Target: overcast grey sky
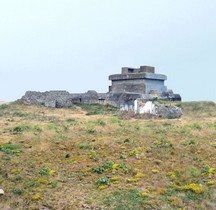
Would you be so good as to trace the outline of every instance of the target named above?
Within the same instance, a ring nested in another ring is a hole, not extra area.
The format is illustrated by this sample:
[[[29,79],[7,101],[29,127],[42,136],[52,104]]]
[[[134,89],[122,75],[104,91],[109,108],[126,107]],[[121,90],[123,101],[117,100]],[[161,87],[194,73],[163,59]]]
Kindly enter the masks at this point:
[[[167,75],[166,85],[176,93],[180,93],[184,101],[205,100],[211,100],[216,102],[216,0],[93,0],[0,0],[0,100],[11,101],[18,99],[28,90],[44,91],[49,90],[66,90],[70,92],[85,92],[90,89],[94,89],[99,92],[107,92],[109,83],[108,78],[110,74],[120,73],[122,66],[138,67],[142,65],[151,65],[156,67],[156,72]]]

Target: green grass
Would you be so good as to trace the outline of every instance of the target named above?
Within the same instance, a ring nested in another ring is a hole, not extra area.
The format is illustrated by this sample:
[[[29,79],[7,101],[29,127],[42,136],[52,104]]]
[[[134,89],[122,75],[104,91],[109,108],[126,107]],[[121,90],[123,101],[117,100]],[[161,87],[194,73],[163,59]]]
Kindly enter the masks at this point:
[[[7,154],[11,154],[20,153],[21,151],[21,146],[16,144],[12,144],[10,143],[8,144],[0,144],[0,151],[5,153]]]
[[[147,198],[145,197],[139,196],[139,191],[135,189],[131,189],[127,191],[123,190],[124,191],[114,191],[111,195],[104,199],[104,203],[108,208],[106,209],[121,210],[130,210],[134,209],[139,210],[149,208],[151,207],[146,203]]]
[[[119,118],[119,111],[114,108],[98,105],[81,105],[82,108],[70,109],[51,109],[41,106],[31,106],[16,102],[0,108],[0,159],[1,163],[0,170],[0,186],[5,191],[5,195],[0,197],[0,210],[7,206],[13,209],[40,209],[44,208],[55,209],[176,209],[215,209],[216,183],[216,146],[215,131],[216,113],[215,105],[210,102],[178,102],[178,106],[182,107],[184,114],[181,119],[151,119]]]
[[[79,104],[78,106],[80,107],[87,112],[86,115],[96,115],[111,114],[118,113],[118,109],[112,106],[108,105],[92,104],[91,105],[87,104]]]

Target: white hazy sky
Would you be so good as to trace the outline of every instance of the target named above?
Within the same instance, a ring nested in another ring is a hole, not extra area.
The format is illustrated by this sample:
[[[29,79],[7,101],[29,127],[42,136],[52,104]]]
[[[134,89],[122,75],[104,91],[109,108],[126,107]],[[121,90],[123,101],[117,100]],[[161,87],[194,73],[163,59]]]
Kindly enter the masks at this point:
[[[51,90],[66,90],[70,92],[85,92],[91,88],[99,92],[107,92],[109,83],[108,78],[110,74],[120,73],[122,66],[138,67],[142,65],[151,65],[156,67],[156,72],[167,75],[166,85],[176,93],[180,93],[184,101],[205,100],[211,100],[216,102],[216,0],[82,0],[0,0],[0,101],[12,101],[20,98],[28,90],[42,91]]]

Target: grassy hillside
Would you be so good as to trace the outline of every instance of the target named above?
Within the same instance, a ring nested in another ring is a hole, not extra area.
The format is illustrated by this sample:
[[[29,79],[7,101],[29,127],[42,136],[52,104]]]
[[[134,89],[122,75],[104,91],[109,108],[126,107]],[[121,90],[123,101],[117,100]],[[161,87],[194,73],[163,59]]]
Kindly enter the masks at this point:
[[[89,105],[83,105],[79,107],[68,109],[51,109],[43,107],[26,105],[17,102],[0,106],[0,186],[6,193],[0,197],[0,209],[8,207],[12,209],[42,209],[46,210],[89,209],[114,209],[118,210],[137,209],[216,209],[216,105],[211,102],[195,102],[180,103],[176,105],[182,107],[184,114],[181,119],[137,119],[121,120],[119,111],[109,106]]]

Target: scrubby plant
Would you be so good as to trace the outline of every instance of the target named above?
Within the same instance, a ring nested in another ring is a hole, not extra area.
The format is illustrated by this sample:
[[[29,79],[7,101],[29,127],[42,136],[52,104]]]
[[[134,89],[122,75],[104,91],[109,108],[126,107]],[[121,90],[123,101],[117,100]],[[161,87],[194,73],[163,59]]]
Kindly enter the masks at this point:
[[[94,134],[96,132],[95,128],[88,128],[87,131],[87,133],[92,134]]]
[[[95,182],[99,185],[108,185],[109,184],[109,180],[106,176],[102,176]]]
[[[121,170],[125,173],[126,173],[130,172],[131,168],[123,163],[121,163],[117,164],[112,161],[113,160],[109,160],[107,161],[103,164],[101,166],[95,167],[92,168],[92,172],[96,173],[101,174],[105,172],[112,172],[112,171],[120,169]]]
[[[114,116],[112,116],[110,120],[112,124],[113,122],[113,124],[116,123],[120,123],[121,121],[118,117]]]
[[[97,152],[93,150],[91,150],[89,154],[89,158],[95,160],[97,160]]]
[[[79,106],[88,113],[85,114],[87,115],[91,115],[106,114],[111,113],[113,114],[114,112],[118,112],[118,109],[115,107],[108,105],[92,104],[78,104],[78,106]]]
[[[207,164],[205,165],[203,165],[202,170],[202,174],[204,175],[208,175],[211,167]]]
[[[200,143],[200,142],[194,139],[188,139],[184,141],[183,140],[182,145],[188,146],[186,145],[199,145]]]
[[[49,176],[50,174],[51,169],[49,167],[45,167],[41,169],[40,170],[38,173],[40,176]]]
[[[5,110],[10,108],[10,105],[6,104],[2,104],[1,106],[0,104],[0,110]]]
[[[1,151],[7,154],[12,154],[16,153],[21,152],[21,146],[16,144],[9,143],[7,144],[1,144],[0,147],[0,151]]]
[[[17,126],[15,127],[10,129],[10,132],[15,133],[21,133],[27,131],[31,131],[32,127],[28,125],[19,125],[21,126]]]
[[[14,113],[13,111],[13,116],[16,117],[27,117],[29,114],[25,112],[23,112],[15,111]]]
[[[12,191],[14,194],[19,195],[23,194],[24,190],[25,189],[18,188],[14,188]]]
[[[57,187],[57,181],[53,181],[48,184],[53,188]]]
[[[196,167],[192,166],[189,171],[190,175],[194,177],[198,177],[199,173],[199,171]]]
[[[102,119],[100,118],[96,120],[95,123],[96,125],[105,126],[106,124],[106,122]]]
[[[69,123],[76,123],[77,121],[77,119],[75,118],[68,118],[65,120]]]
[[[35,181],[29,181],[28,183],[27,181],[27,185],[26,183],[27,187],[31,188],[32,187],[37,187],[39,184]]]
[[[3,200],[10,208],[23,209],[36,209],[46,207],[52,209],[78,209],[82,208],[121,209],[210,209],[214,209],[216,184],[215,179],[216,174],[215,155],[215,118],[216,114],[215,106],[207,103],[204,108],[197,111],[188,110],[193,106],[181,102],[184,114],[180,120],[142,119],[119,119],[115,112],[96,116],[86,116],[85,112],[74,109],[52,109],[45,107],[20,104],[11,104],[4,109],[0,109],[0,160],[1,164],[0,171],[0,185],[6,194],[0,197],[0,209]],[[30,126],[29,130],[24,129],[17,133],[12,132],[13,128],[25,125]],[[92,133],[88,133],[88,129],[96,129]],[[81,196],[83,199],[74,199]],[[202,102],[197,105],[203,106]]]
[[[104,198],[103,202],[108,208],[113,209],[119,210],[128,209],[153,209],[151,205],[151,204],[146,202],[148,198],[147,196],[140,196],[140,192],[136,189],[131,189],[127,190],[117,191],[112,192],[112,194]]]
[[[79,146],[80,149],[89,150],[91,150],[93,148],[90,143],[91,142],[83,142],[85,143],[80,143]]]
[[[186,185],[181,188],[184,190],[189,190],[198,194],[199,194],[203,192],[202,186],[199,184],[191,183],[193,184]]]

